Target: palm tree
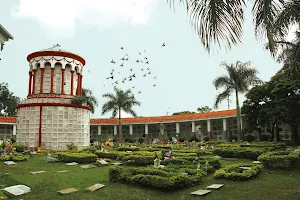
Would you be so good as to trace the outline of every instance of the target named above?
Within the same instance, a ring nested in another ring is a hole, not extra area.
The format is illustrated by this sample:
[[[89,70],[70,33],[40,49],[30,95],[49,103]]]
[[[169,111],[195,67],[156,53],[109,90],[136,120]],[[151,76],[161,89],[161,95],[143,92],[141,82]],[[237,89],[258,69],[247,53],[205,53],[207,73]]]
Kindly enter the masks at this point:
[[[140,102],[136,100],[134,95],[131,91],[130,89],[124,91],[115,87],[114,88],[115,94],[109,93],[103,95],[104,98],[108,98],[108,101],[103,105],[102,110],[102,114],[112,111],[112,117],[116,117],[116,116],[118,112],[119,137],[122,143],[123,139],[122,128],[121,119],[121,110],[122,110],[127,113],[129,113],[135,117],[137,117],[137,116],[136,112],[131,108],[136,105],[140,106],[141,104]]]
[[[84,88],[82,88],[82,96],[76,96],[72,99],[71,103],[73,104],[86,105],[90,107],[91,108],[91,112],[94,113],[96,105],[97,106],[98,106],[98,102],[96,98],[97,97],[94,97],[91,91],[91,90]]]
[[[237,118],[237,122],[238,134],[239,140],[244,138],[241,132],[241,115],[239,103],[239,99],[238,95],[249,91],[250,86],[258,85],[264,83],[257,77],[258,71],[255,69],[250,67],[252,62],[243,63],[238,61],[234,64],[228,64],[222,61],[221,66],[226,68],[227,74],[217,77],[213,82],[213,84],[217,90],[223,87],[225,90],[217,95],[215,102],[215,108],[218,108],[218,105],[224,100],[232,93],[235,93],[236,100]]]
[[[222,42],[226,47],[230,49],[232,45],[240,43],[243,32],[244,14],[247,5],[250,1],[240,0],[176,0],[186,5],[185,6],[191,22],[195,27],[205,49],[210,52],[212,43],[217,43],[220,47]],[[270,51],[272,49],[273,41],[281,34],[286,36],[288,28],[291,24],[299,22],[300,5],[298,0],[253,0],[252,12],[253,16],[253,21],[255,25],[254,31],[257,38],[260,38],[266,36],[271,45]],[[170,6],[174,6],[175,0],[167,0]]]

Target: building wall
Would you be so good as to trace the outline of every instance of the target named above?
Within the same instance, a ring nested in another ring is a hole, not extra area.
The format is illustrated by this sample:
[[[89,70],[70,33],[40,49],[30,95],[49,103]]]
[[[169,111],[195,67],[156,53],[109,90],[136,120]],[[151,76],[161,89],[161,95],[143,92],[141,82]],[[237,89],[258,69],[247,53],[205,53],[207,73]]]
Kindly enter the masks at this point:
[[[90,111],[85,109],[69,107],[59,106],[42,106],[42,146],[47,148],[58,149],[62,149],[66,148],[66,145],[72,142],[77,146],[81,148],[89,146],[90,142]],[[17,120],[17,142],[24,144],[30,147],[37,147],[39,138],[40,110],[40,106],[34,106],[32,107],[24,107],[18,109]]]
[[[0,144],[2,143],[1,141],[6,141],[13,138],[13,125],[9,124],[0,124]]]

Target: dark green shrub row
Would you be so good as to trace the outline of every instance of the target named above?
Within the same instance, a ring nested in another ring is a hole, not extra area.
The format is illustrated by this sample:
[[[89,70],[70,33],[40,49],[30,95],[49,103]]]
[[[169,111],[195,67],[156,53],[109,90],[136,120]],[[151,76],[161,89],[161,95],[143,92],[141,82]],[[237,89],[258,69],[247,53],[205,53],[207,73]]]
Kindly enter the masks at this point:
[[[213,153],[222,157],[233,158],[243,158],[247,159],[256,160],[258,156],[266,152],[266,149],[260,148],[248,148],[242,147],[244,148],[237,148],[234,147],[230,148],[218,148],[214,149]]]
[[[109,177],[110,181],[142,185],[148,187],[160,190],[175,190],[185,188],[200,183],[201,179],[203,175],[200,170],[193,174],[187,175],[182,175],[178,169],[175,174],[174,169],[173,172],[161,169],[147,168],[128,168],[112,167],[109,171]]]
[[[268,152],[261,155],[258,158],[259,161],[263,162],[265,167],[270,168],[291,169],[289,168],[291,168],[293,164],[300,160],[300,153],[295,152],[283,151],[279,151],[275,152]]]
[[[120,157],[120,160],[124,161],[122,162],[127,162],[127,163],[128,164],[130,165],[141,166],[153,165],[155,157],[154,156],[150,156],[134,155],[127,155],[129,156],[124,156]],[[130,161],[132,162],[128,162],[126,161]]]
[[[234,165],[230,165],[224,168],[222,168],[218,170],[214,173],[214,177],[218,179],[239,180],[240,181],[251,179],[251,178],[256,177],[261,170],[261,166],[257,165],[247,164],[232,164]],[[241,169],[238,167],[251,167],[251,169]]]
[[[106,158],[116,160],[119,156],[120,154],[117,152],[109,152],[105,153],[107,152],[102,152],[99,150],[94,153],[100,158]]]
[[[26,145],[20,144],[13,144],[13,149],[14,147],[16,152],[20,152],[20,153],[24,152],[28,150],[28,147]]]
[[[117,151],[139,151],[139,148],[137,147],[121,147],[117,148]]]
[[[86,163],[91,163],[96,162],[97,158],[97,155],[89,153],[72,153],[62,152],[58,154],[58,157],[59,161],[68,163],[69,162]]]

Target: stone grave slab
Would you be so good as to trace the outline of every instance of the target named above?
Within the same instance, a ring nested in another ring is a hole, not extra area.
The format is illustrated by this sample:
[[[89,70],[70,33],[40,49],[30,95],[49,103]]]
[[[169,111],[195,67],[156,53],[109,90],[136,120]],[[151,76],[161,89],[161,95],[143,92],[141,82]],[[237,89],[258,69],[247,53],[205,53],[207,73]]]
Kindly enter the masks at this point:
[[[180,173],[183,175],[188,175],[188,173],[184,172]]]
[[[38,174],[46,172],[47,171],[37,171],[33,172],[29,172],[32,174]]]
[[[251,169],[251,167],[238,167],[241,169],[247,170]]]
[[[133,151],[126,151],[127,153],[131,153]]]
[[[217,155],[213,157],[216,157],[214,158],[221,159],[222,157]]]
[[[14,196],[19,196],[24,194],[30,192],[30,188],[28,186],[22,185],[16,185],[8,187],[7,187],[3,189],[5,191],[10,194]]]
[[[224,186],[224,184],[213,184],[209,186],[208,185],[207,189],[212,190],[217,190]]]
[[[66,163],[67,166],[71,166],[76,165],[79,163],[73,162],[69,163]]]
[[[123,165],[123,163],[117,162],[111,164],[115,165]]]
[[[37,155],[37,152],[30,152],[31,155]]]
[[[97,162],[103,165],[107,165],[108,163],[108,162],[104,160],[100,160]]]
[[[79,190],[74,188],[69,188],[67,189],[66,189],[58,191],[58,193],[64,195],[76,192]]]
[[[4,164],[8,165],[12,165],[17,164],[13,161],[5,161]]]
[[[195,191],[189,194],[192,194],[190,195],[202,196],[207,194],[211,192],[211,190],[198,190],[196,191]]]
[[[261,164],[261,162],[259,161],[253,161],[253,164]]]
[[[60,171],[56,171],[56,173],[65,173],[69,171],[67,170],[64,170]]]
[[[93,165],[89,164],[90,165],[85,165],[81,166],[81,168],[86,169],[95,168],[97,166]]]
[[[95,184],[85,189],[90,191],[93,192],[106,186],[104,184],[100,184],[99,183]]]

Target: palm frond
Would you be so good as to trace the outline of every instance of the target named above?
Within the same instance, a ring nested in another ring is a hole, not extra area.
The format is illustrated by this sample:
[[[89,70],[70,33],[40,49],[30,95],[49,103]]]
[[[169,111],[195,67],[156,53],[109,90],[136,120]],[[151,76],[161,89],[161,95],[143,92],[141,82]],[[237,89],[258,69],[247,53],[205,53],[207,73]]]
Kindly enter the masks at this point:
[[[218,90],[219,88],[224,87],[230,87],[231,85],[231,83],[230,78],[226,75],[222,75],[218,77],[213,81],[213,83],[214,87]]]
[[[232,91],[232,89],[228,88],[226,90],[221,93],[219,93],[216,97],[215,103],[214,104],[214,108],[215,108],[217,109],[219,105],[223,100],[227,99],[230,94]]]

